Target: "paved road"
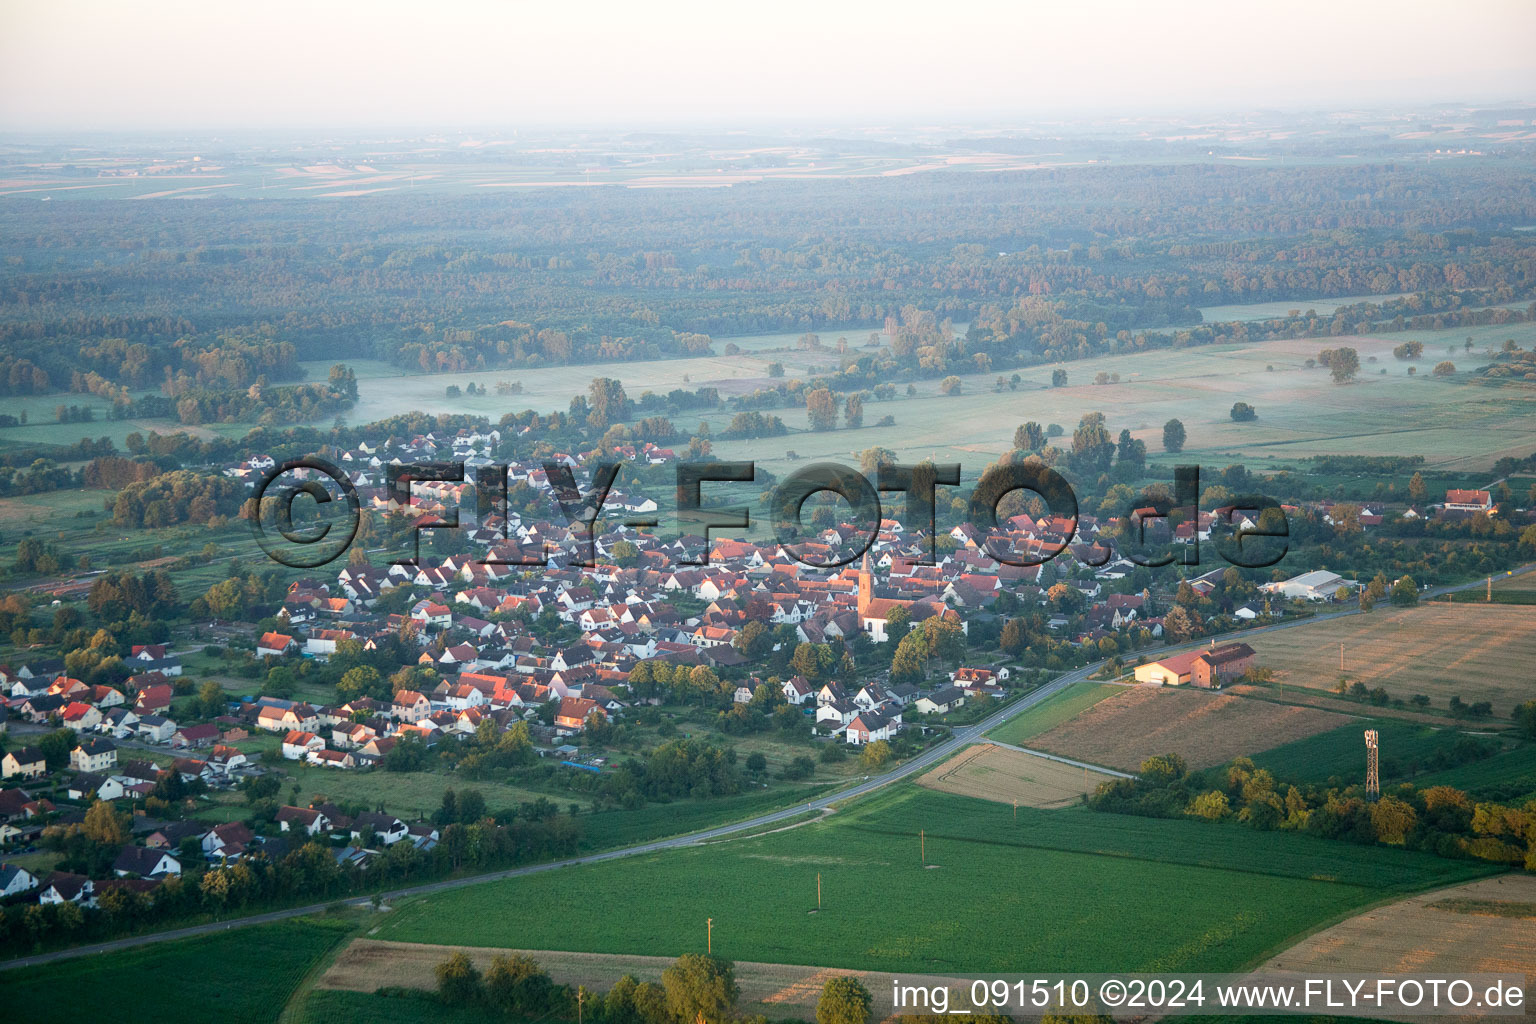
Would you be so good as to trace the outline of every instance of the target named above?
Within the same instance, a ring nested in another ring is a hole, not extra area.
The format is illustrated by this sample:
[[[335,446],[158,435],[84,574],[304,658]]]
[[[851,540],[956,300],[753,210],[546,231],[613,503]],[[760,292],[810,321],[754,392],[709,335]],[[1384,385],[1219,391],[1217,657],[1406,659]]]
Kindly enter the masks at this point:
[[[437,892],[585,864],[590,864],[686,846],[774,823],[858,797],[917,773],[980,739],[988,731],[1097,671],[1104,663],[1100,661],[1061,675],[1025,696],[1001,708],[974,725],[956,729],[951,737],[886,773],[866,779],[815,800],[691,834],[641,844],[625,848],[473,876],[452,879],[394,890],[382,895],[388,900]],[[278,921],[323,911],[337,902],[333,900],[304,906],[52,952],[0,962],[0,970],[45,963]],[[1246,637],[1361,613],[1352,607],[1253,629],[1241,630],[1228,635]],[[1421,600],[1484,586],[1483,579],[1466,583],[1435,588],[1421,593]],[[1163,650],[1161,654],[1208,644],[1211,638],[1204,638],[1198,643]],[[1521,575],[1536,569],[1536,562],[1516,569],[1510,575]]]

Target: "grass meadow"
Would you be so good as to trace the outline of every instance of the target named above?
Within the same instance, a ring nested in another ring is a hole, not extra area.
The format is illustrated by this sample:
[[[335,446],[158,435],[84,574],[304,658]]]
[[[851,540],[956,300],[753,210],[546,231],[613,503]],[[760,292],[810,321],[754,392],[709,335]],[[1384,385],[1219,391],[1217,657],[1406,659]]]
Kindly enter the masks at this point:
[[[1022,712],[990,731],[988,735],[1002,742],[1022,745],[1030,738],[1041,734],[1069,720],[1099,701],[1124,689],[1119,685],[1079,682],[1071,685],[1044,701]]]
[[[835,815],[788,831],[547,873],[429,896],[400,905],[373,937],[399,941],[672,956],[705,948],[705,918],[714,918],[714,952],[733,959],[873,970],[973,971],[1036,970],[1120,971],[1229,970],[1258,960],[1298,934],[1395,894],[1481,876],[1488,868],[1404,851],[1358,848],[1305,836],[1068,810],[1044,811],[1003,805],[901,785]],[[815,906],[818,874],[824,891],[821,908]]]
[[[1528,800],[1536,799],[1536,743],[1527,742],[1521,746],[1505,751],[1483,760],[1428,774],[1416,781],[1421,785],[1448,785],[1468,792],[1477,797],[1520,805]]]
[[[1383,782],[1406,779],[1419,774],[1430,757],[1448,752],[1468,737],[1460,731],[1450,728],[1439,728],[1386,718],[1362,718],[1356,722],[1267,750],[1251,756],[1256,766],[1270,770],[1277,779],[1298,783],[1323,783],[1335,779],[1346,785],[1364,782],[1366,759],[1363,731],[1375,728],[1379,734],[1380,771]]]

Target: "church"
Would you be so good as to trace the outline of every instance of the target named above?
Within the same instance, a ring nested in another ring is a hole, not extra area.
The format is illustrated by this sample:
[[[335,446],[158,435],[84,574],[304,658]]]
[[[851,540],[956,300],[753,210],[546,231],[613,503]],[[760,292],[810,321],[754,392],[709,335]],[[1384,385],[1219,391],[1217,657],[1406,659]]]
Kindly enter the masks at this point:
[[[960,616],[936,597],[925,597],[920,599],[884,598],[875,596],[869,554],[865,552],[857,576],[857,611],[860,629],[875,642],[882,643],[888,639],[887,626],[891,614],[897,609],[904,609],[913,625],[937,615],[944,616],[958,623],[965,632],[966,624]]]

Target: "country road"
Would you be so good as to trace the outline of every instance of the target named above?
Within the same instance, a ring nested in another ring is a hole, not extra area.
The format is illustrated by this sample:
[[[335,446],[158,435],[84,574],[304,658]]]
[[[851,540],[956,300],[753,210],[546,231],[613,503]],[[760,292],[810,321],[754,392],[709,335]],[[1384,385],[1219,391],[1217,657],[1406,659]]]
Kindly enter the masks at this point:
[[[1061,675],[972,725],[957,729],[950,738],[889,771],[811,801],[690,834],[640,844],[624,848],[472,876],[451,879],[393,890],[382,894],[385,900],[428,894],[579,865],[596,863],[686,846],[770,824],[856,798],[928,768],[983,737],[986,732],[1099,670],[1102,660]],[[322,912],[338,901],[329,901],[89,945],[0,962],[0,970],[29,966],[287,919]],[[1267,626],[1235,631],[1222,637],[1246,637],[1359,614],[1357,606]],[[1421,600],[1484,586],[1484,579],[1434,588],[1421,592]],[[1164,655],[1205,645],[1217,637],[1206,637],[1197,642],[1159,650]],[[1507,575],[1522,575],[1536,569],[1536,562],[1514,569]]]

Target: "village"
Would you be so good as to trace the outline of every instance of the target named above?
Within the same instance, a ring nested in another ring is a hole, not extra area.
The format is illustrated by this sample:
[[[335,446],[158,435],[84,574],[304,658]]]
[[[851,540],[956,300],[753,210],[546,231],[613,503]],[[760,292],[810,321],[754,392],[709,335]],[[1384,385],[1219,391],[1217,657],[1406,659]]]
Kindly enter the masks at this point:
[[[967,707],[1011,700],[1045,678],[1018,658],[1035,638],[1006,635],[999,621],[1030,623],[1050,650],[1114,658],[1112,670],[1139,684],[1220,688],[1255,668],[1251,646],[1217,642],[1156,660],[1147,652],[1185,612],[1186,598],[1224,597],[1223,622],[1234,628],[1356,598],[1362,584],[1321,569],[1246,586],[1226,568],[1176,581],[1180,594],[1132,588],[1138,564],[1114,553],[1121,522],[1012,515],[990,539],[964,524],[944,534],[932,565],[925,531],[885,518],[858,560],[829,570],[805,565],[806,544],[826,555],[858,541],[850,524],[826,524],[792,555],[779,545],[732,539],[676,538],[606,521],[592,534],[592,565],[582,565],[579,538],[560,519],[509,512],[468,527],[466,551],[379,566],[354,556],[331,575],[308,575],[290,582],[280,605],[242,644],[270,680],[287,667],[349,662],[331,704],[262,693],[227,700],[213,683],[191,701],[181,658],[166,644],[135,645],[123,687],[83,684],[55,656],[0,666],[11,743],[0,761],[0,851],[34,851],[50,832],[84,826],[99,802],[127,809],[125,841],[96,877],[61,870],[39,876],[14,863],[0,867],[0,897],[89,906],[113,887],[144,893],[191,866],[228,865],[253,856],[277,860],[301,841],[323,839],[338,863],[361,869],[398,842],[429,853],[442,838],[438,824],[321,800],[281,803],[264,823],[149,813],[197,806],[193,795],[258,786],[275,795],[286,762],[346,773],[384,771],[399,749],[436,751],[508,737],[565,770],[600,774],[612,766],[601,739],[611,724],[630,721],[688,689],[692,700],[828,744],[859,748],[918,750]],[[460,502],[465,484],[416,483],[410,508],[393,507],[381,484],[386,463],[450,456],[471,465],[488,464],[499,433],[465,431],[332,453],[375,514],[396,519],[439,516]],[[1134,514],[1133,526],[1179,545],[1253,523],[1225,508],[1170,522],[1149,508]],[[1405,516],[1490,514],[1490,492],[1452,490],[1441,507],[1404,510]],[[607,505],[627,515],[655,512],[654,499],[615,488]],[[260,454],[226,469],[226,476],[253,481],[275,463]],[[543,465],[512,463],[509,482],[546,487]],[[991,553],[1038,556],[1063,548],[1073,557],[1020,567]],[[618,455],[661,466],[676,455],[649,444]],[[1381,511],[1350,507],[1362,529],[1381,524]],[[238,648],[239,624],[210,622]],[[707,549],[704,565],[683,565],[686,549]],[[535,551],[547,561],[536,573],[519,563]],[[377,671],[376,658],[404,650],[411,653]],[[1328,520],[1332,503],[1306,510]],[[559,456],[573,470],[588,458]],[[1184,624],[1168,640],[1191,638]]]

